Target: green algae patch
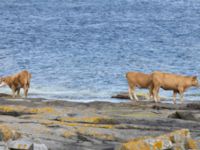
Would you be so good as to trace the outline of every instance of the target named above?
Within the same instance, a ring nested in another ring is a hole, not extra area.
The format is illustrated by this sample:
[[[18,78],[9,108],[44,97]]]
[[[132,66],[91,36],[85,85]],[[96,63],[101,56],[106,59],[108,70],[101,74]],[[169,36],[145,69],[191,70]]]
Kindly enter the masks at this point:
[[[77,130],[77,134],[85,136],[87,136],[97,139],[107,141],[115,141],[118,139],[112,134],[110,134],[98,132],[90,129],[84,128],[80,128]]]
[[[8,116],[10,112],[10,115],[13,111],[13,113],[30,114],[45,113],[55,113],[55,112],[54,108],[50,107],[44,107],[32,108],[21,106],[17,106],[7,105],[9,106],[5,105],[1,105],[3,106],[0,106],[0,112],[3,113],[8,113]]]
[[[79,117],[63,117],[59,118],[56,120],[64,122],[79,123],[83,123],[98,124],[117,124],[117,121],[115,119],[107,117],[81,117],[83,118]]]

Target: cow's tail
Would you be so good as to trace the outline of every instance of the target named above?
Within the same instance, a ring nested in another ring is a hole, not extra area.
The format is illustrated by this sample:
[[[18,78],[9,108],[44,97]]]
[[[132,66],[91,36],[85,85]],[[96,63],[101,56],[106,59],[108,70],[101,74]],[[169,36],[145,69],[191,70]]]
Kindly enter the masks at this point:
[[[31,73],[28,72],[28,76],[27,83],[28,89],[30,86],[30,81],[32,77]]]

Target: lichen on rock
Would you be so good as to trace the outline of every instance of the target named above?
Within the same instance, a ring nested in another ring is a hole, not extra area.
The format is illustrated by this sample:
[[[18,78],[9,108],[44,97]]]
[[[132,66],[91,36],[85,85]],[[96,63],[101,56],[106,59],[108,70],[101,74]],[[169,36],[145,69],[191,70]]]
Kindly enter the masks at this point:
[[[13,129],[12,129],[6,125],[0,125],[0,141],[7,141],[11,139],[17,139],[22,135],[16,131]]]

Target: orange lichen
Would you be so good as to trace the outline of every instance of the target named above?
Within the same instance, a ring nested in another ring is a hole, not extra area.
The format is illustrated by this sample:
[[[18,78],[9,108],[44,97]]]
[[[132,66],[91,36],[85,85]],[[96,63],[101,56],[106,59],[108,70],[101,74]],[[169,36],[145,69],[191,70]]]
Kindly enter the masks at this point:
[[[153,146],[153,149],[157,150],[158,149],[162,149],[163,145],[163,142],[160,140],[159,140],[155,142]]]
[[[8,126],[4,125],[0,125],[0,134],[2,134],[2,137],[4,141],[7,141],[12,138],[12,131],[11,130]]]
[[[197,142],[194,140],[190,138],[188,139],[187,140],[187,148],[193,150],[194,150],[198,149]]]
[[[188,129],[180,129],[182,130],[178,130],[173,132],[168,135],[171,141],[174,143],[178,142],[177,139],[177,137],[181,138],[178,140],[182,139],[182,137],[188,138],[189,136],[190,138],[190,133]]]
[[[39,108],[32,108],[28,109],[29,112],[34,113],[52,113],[56,111],[51,107],[41,107]]]
[[[119,150],[156,150],[161,150],[166,146],[168,146],[164,148],[169,148],[173,146],[174,149],[178,150],[183,146],[187,146],[185,147],[192,150],[197,150],[198,148],[196,141],[190,138],[190,133],[188,129],[181,129],[183,130],[178,130],[168,134],[162,136],[156,137],[152,138],[154,137],[148,138],[149,137],[138,138],[131,140],[121,145],[121,147],[119,147]],[[177,142],[177,140],[180,140],[180,143],[174,144],[174,147],[171,142]],[[183,145],[179,145],[179,144],[183,142]],[[186,145],[184,145],[184,144],[186,140]]]
[[[0,106],[0,111],[5,112],[15,112],[13,111],[17,112],[32,113],[54,113],[55,111],[53,108],[49,107],[32,108],[21,106],[9,106],[3,105],[5,106]]]
[[[22,110],[24,108],[20,106],[8,106],[2,105],[4,106],[0,106],[0,111],[5,112],[9,112]]]
[[[20,134],[14,130],[13,130],[9,127],[6,125],[0,125],[0,135],[3,141],[8,141],[10,139],[16,139],[20,137],[22,135]]]
[[[61,135],[65,138],[70,138],[77,135],[75,134],[77,133],[70,131],[66,131]]]
[[[148,144],[143,141],[130,141],[130,142],[122,144],[121,148],[119,149],[122,150],[151,150],[151,148]]]

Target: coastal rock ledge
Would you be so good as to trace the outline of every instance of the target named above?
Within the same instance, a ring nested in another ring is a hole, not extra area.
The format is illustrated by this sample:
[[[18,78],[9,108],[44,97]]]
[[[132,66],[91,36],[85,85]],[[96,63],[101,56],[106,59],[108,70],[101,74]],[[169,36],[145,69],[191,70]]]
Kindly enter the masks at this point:
[[[156,137],[143,137],[130,140],[122,144],[115,149],[117,150],[199,150],[199,148],[197,142],[191,138],[190,131],[187,129],[181,129],[168,134],[163,135]]]

